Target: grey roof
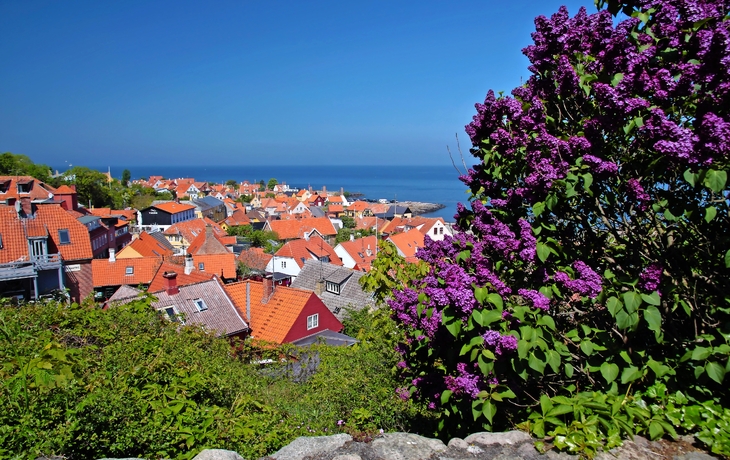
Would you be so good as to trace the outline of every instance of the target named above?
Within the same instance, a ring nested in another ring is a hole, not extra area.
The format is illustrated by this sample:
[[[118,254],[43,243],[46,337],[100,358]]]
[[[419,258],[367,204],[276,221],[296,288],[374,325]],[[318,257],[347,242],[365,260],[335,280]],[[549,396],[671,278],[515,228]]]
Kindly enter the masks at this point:
[[[321,207],[313,206],[309,208],[309,209],[311,213],[312,217],[326,217],[326,215],[324,211]]]
[[[363,290],[359,282],[364,273],[339,266],[314,260],[307,260],[296,279],[292,283],[292,287],[314,291],[321,275],[323,279],[340,285],[340,295],[325,290],[318,296],[337,318],[342,321],[347,313],[347,309],[359,310],[376,306],[371,295]]]
[[[201,211],[218,207],[224,205],[224,202],[212,196],[207,196],[200,198],[191,201],[192,204],[201,209]]]
[[[151,236],[164,247],[170,250],[174,251],[175,249],[173,245],[167,240],[162,232],[158,231],[154,231],[147,234]]]
[[[394,218],[396,214],[403,215],[411,212],[409,208],[405,206],[395,205],[391,205],[385,213],[378,213],[374,214],[375,217],[390,219]]]
[[[327,329],[302,338],[292,342],[292,344],[299,346],[307,346],[312,344],[321,342],[332,346],[349,346],[358,342],[357,340],[347,335],[332,331]]]
[[[180,286],[177,294],[170,295],[165,290],[152,293],[158,300],[152,302],[152,308],[161,309],[174,306],[178,314],[183,315],[186,324],[196,324],[203,325],[207,330],[215,331],[219,335],[227,336],[239,333],[249,329],[248,325],[238,313],[234,305],[217,280],[212,280],[185,286]],[[118,304],[125,304],[135,299],[139,291],[132,289],[137,292],[132,296],[123,298],[118,297],[109,301]],[[202,299],[207,307],[205,311],[199,311],[195,303],[197,299]],[[124,289],[128,294],[133,292]]]
[[[85,225],[89,223],[94,221],[101,220],[101,217],[92,215],[85,215],[87,216],[82,216],[77,219],[80,222]]]

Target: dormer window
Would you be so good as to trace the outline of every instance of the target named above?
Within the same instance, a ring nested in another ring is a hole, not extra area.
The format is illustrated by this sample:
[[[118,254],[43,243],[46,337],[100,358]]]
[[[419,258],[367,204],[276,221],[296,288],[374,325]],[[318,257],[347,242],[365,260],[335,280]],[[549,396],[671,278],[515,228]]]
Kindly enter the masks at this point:
[[[19,193],[30,193],[32,186],[32,181],[28,181],[24,182],[18,182],[17,186],[18,192]]]
[[[134,267],[132,266],[127,266],[125,270],[125,275],[133,275],[134,273]]]
[[[67,229],[58,229],[59,244],[70,244],[70,237],[69,230]]]
[[[208,308],[204,300],[202,299],[196,299],[195,298],[194,303],[198,311],[201,312],[207,310]]]
[[[205,267],[204,263],[202,262],[201,261],[198,265],[199,272],[200,271],[204,271]]]
[[[11,181],[8,180],[0,182],[0,193],[7,193],[7,192],[9,188],[10,182]]]
[[[339,295],[341,290],[341,288],[340,284],[329,281],[326,281],[326,291],[334,294]]]

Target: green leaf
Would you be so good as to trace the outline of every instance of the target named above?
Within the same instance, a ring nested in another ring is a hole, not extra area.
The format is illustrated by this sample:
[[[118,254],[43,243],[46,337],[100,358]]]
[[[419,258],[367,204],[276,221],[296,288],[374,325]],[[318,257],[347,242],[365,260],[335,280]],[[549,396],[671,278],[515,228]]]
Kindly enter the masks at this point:
[[[725,257],[724,259],[726,268],[730,268],[730,250],[728,250],[725,255]]]
[[[551,316],[546,315],[542,315],[536,324],[540,325],[544,325],[548,327],[550,329],[554,331],[556,328],[554,320]]]
[[[721,192],[724,188],[727,181],[727,174],[725,171],[709,170],[706,175],[703,184],[709,188],[714,192],[717,193]]]
[[[593,182],[593,178],[592,174],[588,173],[587,173],[582,176],[584,181],[584,190],[588,191]]]
[[[479,303],[483,305],[485,302],[487,298],[488,292],[487,288],[482,287],[478,287],[474,289],[474,295],[476,299]]]
[[[543,415],[547,415],[547,414],[553,407],[552,401],[549,399],[551,398],[544,394],[540,396],[540,401],[541,411]]]
[[[540,215],[544,211],[546,204],[543,202],[538,202],[534,204],[533,203],[532,211],[533,213],[536,217]]]
[[[690,169],[688,169],[684,172],[683,176],[686,181],[693,187],[696,185],[696,180],[698,176],[697,174],[693,173],[692,173]]]
[[[566,363],[564,367],[565,367],[565,373],[566,377],[571,378],[573,378],[572,377],[574,373],[574,368],[570,363]]]
[[[721,384],[727,371],[721,365],[715,362],[706,362],[705,369],[709,377],[717,383]]]
[[[705,220],[708,224],[709,223],[715,218],[717,214],[717,209],[713,206],[711,206],[705,209]]]
[[[623,294],[624,304],[628,313],[630,314],[635,312],[642,303],[642,298],[637,292],[633,291],[628,291]]]
[[[499,294],[495,293],[492,293],[487,296],[487,301],[492,304],[496,307],[501,311],[503,308],[503,302],[502,298]]]
[[[495,404],[490,400],[486,400],[483,407],[482,412],[489,422],[491,423],[493,418],[497,411],[497,408]]]
[[[649,431],[650,437],[653,441],[659,438],[664,435],[664,429],[660,423],[656,421],[652,421],[649,426]]]
[[[533,369],[541,374],[544,374],[544,370],[546,363],[537,357],[534,352],[529,353],[528,362],[529,367]]]
[[[692,352],[691,359],[696,361],[700,361],[705,360],[711,355],[711,349],[703,347],[696,347]]]
[[[589,356],[593,353],[594,347],[593,349],[593,344],[590,340],[586,339],[581,342],[580,347],[581,351],[587,356]]]
[[[441,399],[441,404],[444,405],[448,402],[452,393],[452,391],[450,390],[444,390],[441,394],[440,401]]]
[[[544,263],[548,258],[551,252],[549,247],[546,244],[538,242],[537,245],[537,254],[540,261]]]
[[[621,383],[624,384],[634,381],[643,377],[641,370],[634,366],[630,366],[625,368],[621,376]]]
[[[616,73],[612,79],[611,83],[613,87],[615,87],[623,80],[624,76],[624,74],[622,73]]]
[[[560,355],[557,351],[553,350],[547,350],[547,362],[553,371],[553,372],[557,373],[560,369],[561,359]]]
[[[662,323],[662,316],[660,312],[656,307],[652,305],[646,308],[644,312],[644,318],[648,324],[648,328],[652,331],[660,331]]]
[[[618,327],[622,330],[627,329],[630,325],[630,318],[626,311],[622,309],[617,313],[616,318],[616,323]]]
[[[623,305],[617,297],[613,296],[606,300],[606,306],[612,316],[616,317],[617,313],[622,309]]]
[[[657,306],[661,304],[661,299],[658,293],[656,291],[649,295],[645,294],[641,294],[641,298],[642,298],[644,302],[648,303],[648,304]]]
[[[613,363],[604,362],[601,366],[600,369],[601,374],[606,381],[607,385],[614,381],[617,377],[619,373],[619,366]]]

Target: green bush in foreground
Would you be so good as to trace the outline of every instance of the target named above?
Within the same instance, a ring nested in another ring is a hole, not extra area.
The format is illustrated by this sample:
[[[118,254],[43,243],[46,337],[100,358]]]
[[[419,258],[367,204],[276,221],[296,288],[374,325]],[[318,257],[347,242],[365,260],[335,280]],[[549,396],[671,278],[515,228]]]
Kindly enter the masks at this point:
[[[244,342],[234,349],[229,342],[192,327],[180,328],[156,315],[145,298],[134,303],[106,310],[54,303],[0,307],[0,458],[32,458],[48,454],[88,458],[115,457],[190,458],[204,448],[223,448],[237,451],[246,458],[256,458],[275,451],[298,436],[329,434],[343,430],[404,429],[415,410],[395,397],[392,391],[393,353],[374,342],[348,348],[315,347],[304,352],[287,348],[259,350]],[[320,357],[320,370],[299,384],[289,377],[288,361],[264,368],[248,362],[253,356],[292,357],[296,354],[304,361],[303,353]]]

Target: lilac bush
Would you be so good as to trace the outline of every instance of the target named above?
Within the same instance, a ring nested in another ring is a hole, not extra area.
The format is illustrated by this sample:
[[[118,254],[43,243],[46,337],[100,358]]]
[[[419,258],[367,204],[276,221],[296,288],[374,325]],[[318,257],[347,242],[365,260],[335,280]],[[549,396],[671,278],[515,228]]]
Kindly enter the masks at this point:
[[[402,376],[409,382],[409,397],[422,400],[441,415],[441,432],[508,426],[524,408],[536,407],[541,395],[558,395],[567,388],[592,389],[616,393],[638,390],[658,380],[690,392],[710,388],[725,399],[724,374],[730,370],[730,346],[719,346],[730,339],[730,227],[727,179],[730,133],[730,6],[722,0],[637,0],[630,3],[610,2],[612,12],[622,8],[631,16],[615,22],[608,9],[589,15],[584,8],[572,17],[564,6],[550,18],[538,16],[532,44],[522,51],[530,59],[530,79],[505,97],[490,90],[466,129],[478,162],[460,178],[472,192],[470,206],[458,205],[456,236],[437,243],[428,239],[416,255],[429,266],[427,274],[394,291],[389,303],[397,322],[406,328],[407,340],[397,348],[403,356]],[[693,375],[695,379],[675,379],[672,375]]]

